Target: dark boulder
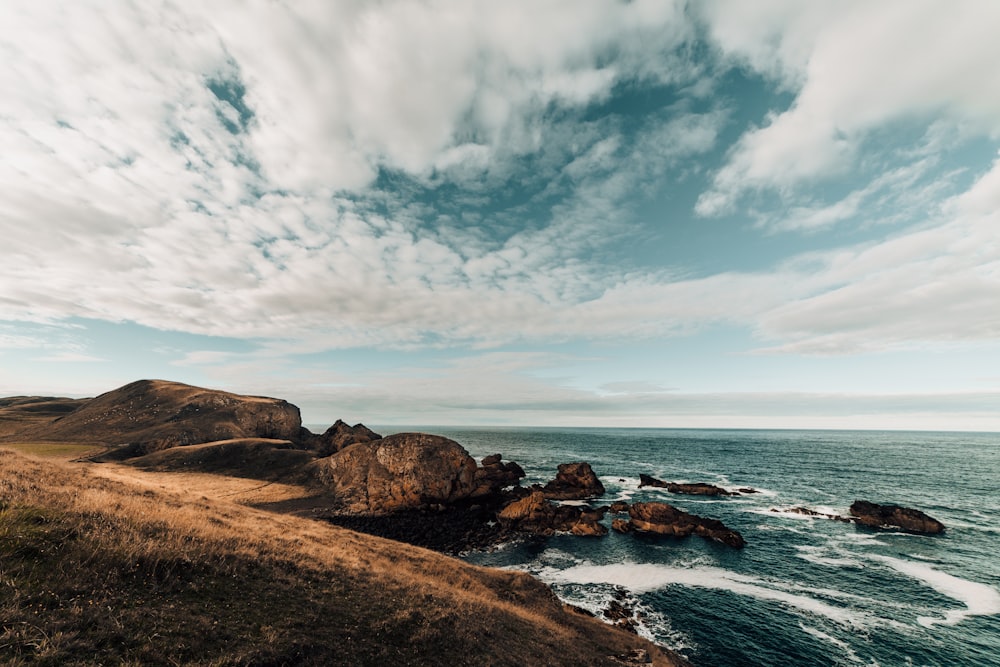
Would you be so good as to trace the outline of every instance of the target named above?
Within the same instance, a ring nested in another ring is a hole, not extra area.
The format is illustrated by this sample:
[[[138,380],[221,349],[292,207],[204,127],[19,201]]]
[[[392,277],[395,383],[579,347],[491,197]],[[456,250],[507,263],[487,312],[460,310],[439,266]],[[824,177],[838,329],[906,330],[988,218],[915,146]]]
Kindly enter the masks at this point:
[[[629,504],[624,501],[615,501],[608,507],[608,511],[612,513],[627,513],[629,508]]]
[[[563,500],[580,500],[599,496],[605,494],[605,488],[596,475],[589,464],[585,462],[559,464],[556,478],[540,489],[546,499]]]
[[[944,524],[919,510],[893,505],[881,505],[862,500],[857,500],[850,506],[850,513],[855,518],[856,522],[874,528],[897,528],[910,532],[925,534],[935,534],[943,532],[945,528]]]

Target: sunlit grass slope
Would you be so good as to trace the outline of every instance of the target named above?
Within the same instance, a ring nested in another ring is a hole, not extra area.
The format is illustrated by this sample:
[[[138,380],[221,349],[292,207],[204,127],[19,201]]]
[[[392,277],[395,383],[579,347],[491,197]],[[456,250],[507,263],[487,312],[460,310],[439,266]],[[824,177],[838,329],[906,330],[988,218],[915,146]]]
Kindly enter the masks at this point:
[[[478,568],[425,550],[347,531],[311,520],[265,512],[187,492],[92,473],[90,467],[52,462],[0,449],[0,663],[56,665],[108,664],[163,665],[582,665],[620,664],[614,657],[641,646],[654,654],[655,664],[673,664],[645,641],[563,608],[547,588],[526,574]]]

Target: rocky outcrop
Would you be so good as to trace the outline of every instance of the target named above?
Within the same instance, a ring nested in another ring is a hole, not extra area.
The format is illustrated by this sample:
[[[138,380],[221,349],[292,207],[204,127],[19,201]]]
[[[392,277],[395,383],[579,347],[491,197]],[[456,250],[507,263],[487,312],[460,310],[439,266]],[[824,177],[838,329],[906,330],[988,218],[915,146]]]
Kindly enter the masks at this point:
[[[38,427],[39,431],[35,436],[51,441],[89,442],[123,446],[116,449],[117,459],[139,456],[171,447],[243,438],[259,438],[298,441],[302,432],[300,412],[297,407],[283,400],[265,397],[241,395],[160,380],[140,380],[91,399],[62,417]]]
[[[721,487],[715,485],[704,483],[668,483],[666,488],[671,493],[691,495],[723,496],[738,495]]]
[[[452,503],[469,497],[474,490],[476,463],[461,445],[444,437],[420,433],[402,433],[369,442],[353,444],[318,462],[320,479],[333,491],[340,503],[341,510],[353,513],[384,513]]]
[[[778,513],[787,513],[813,517],[824,518],[841,522],[852,523],[854,519],[849,517],[821,512],[804,507],[794,507],[786,510],[773,509],[770,511]]]
[[[604,512],[588,510],[573,506],[555,504],[547,500],[543,492],[536,490],[529,495],[510,504],[497,515],[498,520],[506,528],[537,535],[549,536],[557,532],[571,532],[576,535],[585,536],[604,536],[608,529],[599,522]]]
[[[945,528],[944,524],[919,510],[893,505],[881,505],[862,500],[856,500],[850,507],[850,513],[855,518],[856,522],[874,528],[897,528],[910,532],[926,534],[935,534],[943,532]]]
[[[627,533],[632,531],[634,527],[631,521],[618,518],[612,519],[612,530],[621,533]]]
[[[557,500],[580,500],[599,496],[605,494],[605,488],[587,462],[573,463],[559,464],[556,478],[540,488],[545,498]]]
[[[627,513],[629,508],[629,504],[624,501],[615,501],[608,507],[608,511],[615,514],[622,513]]]
[[[339,419],[322,434],[315,437],[315,448],[319,456],[324,457],[339,451],[352,444],[368,442],[381,439],[383,437],[360,423],[352,426]]]
[[[639,479],[640,479],[639,488],[646,486],[657,488],[667,488],[667,482],[645,474],[640,474]]]
[[[645,474],[640,474],[640,488],[646,486],[658,488],[666,488],[669,492],[678,494],[695,495],[722,496],[739,495],[717,486],[705,483],[682,483],[666,482]]]
[[[495,454],[483,458],[475,473],[473,497],[480,497],[498,494],[504,489],[518,484],[525,475],[524,470],[515,462],[503,462],[501,454]]]
[[[633,504],[629,511],[632,526],[635,531],[683,537],[694,534],[726,544],[735,548],[742,548],[745,544],[743,537],[736,531],[728,528],[720,521],[690,514],[665,503],[651,502]]]

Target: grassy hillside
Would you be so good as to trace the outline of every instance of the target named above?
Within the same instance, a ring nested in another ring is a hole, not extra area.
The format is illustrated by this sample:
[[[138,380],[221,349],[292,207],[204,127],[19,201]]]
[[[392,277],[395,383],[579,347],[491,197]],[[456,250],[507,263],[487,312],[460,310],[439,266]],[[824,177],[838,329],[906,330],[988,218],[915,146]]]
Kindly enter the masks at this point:
[[[112,479],[98,468],[51,462],[0,449],[0,663],[56,665],[113,664],[156,665],[621,665],[615,657],[640,647],[652,653],[655,665],[674,664],[647,642],[565,609],[543,585],[525,574],[477,568],[435,553],[292,516],[274,514],[130,478],[118,468]]]

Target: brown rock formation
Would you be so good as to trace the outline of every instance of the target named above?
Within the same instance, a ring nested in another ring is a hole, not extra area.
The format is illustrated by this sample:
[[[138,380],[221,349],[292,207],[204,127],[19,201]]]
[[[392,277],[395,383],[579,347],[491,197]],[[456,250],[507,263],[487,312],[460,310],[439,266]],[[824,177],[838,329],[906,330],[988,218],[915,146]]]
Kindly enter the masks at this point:
[[[604,494],[605,490],[602,484],[587,462],[583,462],[560,464],[556,478],[545,485],[541,490],[546,498],[558,500],[577,500],[600,496]]]
[[[316,449],[319,456],[328,456],[352,444],[375,441],[383,437],[361,423],[351,426],[339,419],[322,434],[316,437]]]
[[[615,501],[608,507],[608,511],[612,513],[624,513],[628,512],[629,506],[628,502],[622,501]]]
[[[473,497],[479,497],[497,494],[505,488],[519,484],[520,479],[525,476],[524,470],[515,462],[503,462],[500,453],[485,457],[481,462],[481,467],[477,468],[474,480],[475,489],[472,493]]]
[[[621,533],[626,533],[631,532],[634,528],[633,524],[628,520],[618,518],[612,519],[612,530]]]
[[[910,532],[928,534],[936,534],[945,531],[945,526],[941,522],[916,509],[907,508],[896,505],[881,505],[862,500],[857,500],[850,506],[850,512],[857,522],[873,528],[898,528]]]
[[[404,509],[411,509],[454,502],[469,497],[474,488],[476,463],[461,445],[444,437],[420,433],[402,433],[369,442],[353,444],[318,462],[320,479],[329,486],[342,504],[342,509],[349,512],[382,514]]]
[[[47,441],[82,442],[126,446],[116,451],[120,458],[138,456],[171,447],[239,438],[261,438],[297,441],[302,434],[300,413],[297,407],[283,400],[256,396],[246,396],[159,380],[140,380],[88,400],[63,416],[17,434],[21,438],[36,438]]]
[[[558,531],[568,531],[577,535],[600,536],[607,534],[607,529],[599,522],[603,513],[599,511],[591,511],[572,506],[554,504],[546,499],[542,491],[535,490],[528,495],[508,505],[497,515],[501,525],[507,528],[538,535],[549,536]]]
[[[737,531],[729,529],[720,521],[690,514],[665,503],[651,502],[649,503],[636,503],[631,506],[629,513],[633,527],[637,531],[684,537],[693,534],[721,542],[735,548],[742,548],[746,543]]]

